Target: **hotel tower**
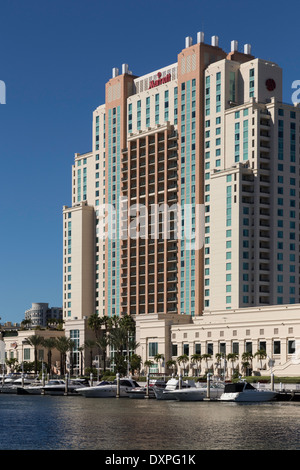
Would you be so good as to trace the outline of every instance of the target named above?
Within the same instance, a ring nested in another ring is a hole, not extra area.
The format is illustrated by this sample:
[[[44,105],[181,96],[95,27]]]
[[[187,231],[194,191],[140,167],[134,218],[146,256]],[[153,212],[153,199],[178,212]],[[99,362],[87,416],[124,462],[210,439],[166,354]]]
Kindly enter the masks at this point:
[[[249,43],[240,52],[237,41],[232,41],[229,54],[220,47],[218,37],[213,36],[209,45],[204,40],[204,34],[199,32],[195,44],[189,36],[185,40],[185,47],[177,56],[176,62],[142,76],[135,76],[124,63],[121,70],[114,69],[105,89],[105,102],[93,111],[93,136],[92,151],[76,155],[72,171],[72,205],[63,207],[64,231],[63,271],[63,315],[72,337],[78,340],[82,324],[93,313],[109,316],[163,314],[200,316],[206,311],[299,303],[299,107],[282,103],[282,70],[276,63],[253,57]]]

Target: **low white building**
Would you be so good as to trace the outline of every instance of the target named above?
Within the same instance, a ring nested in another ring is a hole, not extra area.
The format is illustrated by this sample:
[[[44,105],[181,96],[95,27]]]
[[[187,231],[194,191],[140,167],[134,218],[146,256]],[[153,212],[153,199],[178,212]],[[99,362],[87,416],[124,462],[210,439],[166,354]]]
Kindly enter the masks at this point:
[[[230,378],[232,367],[242,373],[242,355],[246,352],[252,353],[253,359],[250,366],[254,373],[268,376],[272,372],[277,376],[300,376],[300,304],[292,305],[279,305],[240,309],[233,310],[207,311],[201,316],[197,317],[157,314],[136,317],[137,336],[136,340],[139,344],[137,354],[141,355],[143,364],[147,361],[153,361],[152,372],[173,372],[167,365],[168,360],[175,360],[185,354],[189,357],[189,361],[184,367],[187,374],[194,375],[196,366],[192,363],[191,357],[197,353],[202,355],[211,354],[210,358],[201,359],[201,375],[210,369],[215,373],[218,369],[224,371],[224,359],[217,363],[216,354],[221,353],[229,354],[234,353],[238,356],[233,363],[227,360],[226,366],[226,376]],[[266,350],[266,358],[261,360],[254,354],[259,350]],[[155,362],[156,354],[161,354],[165,357],[162,364]],[[180,371],[177,363],[175,372],[182,372],[183,364]]]
[[[23,330],[15,331],[14,334],[5,333],[0,336],[1,348],[1,360],[0,367],[2,371],[5,360],[16,360],[16,366],[20,366],[24,362],[34,362],[35,358],[34,347],[28,342],[28,338],[34,335],[40,336],[44,339],[57,339],[65,335],[64,330],[44,329],[38,330]],[[59,371],[60,367],[60,361],[61,357],[59,351],[55,347],[52,351],[52,361],[51,365],[53,370]],[[47,363],[48,359],[47,354],[49,350],[41,344],[37,349],[37,357],[39,361]],[[7,370],[10,370],[9,365]]]
[[[58,322],[62,320],[63,316],[63,312],[62,307],[49,307],[49,303],[32,303],[31,308],[25,311],[25,320],[30,321],[32,327],[40,326],[41,327],[46,327],[49,320],[53,320]]]

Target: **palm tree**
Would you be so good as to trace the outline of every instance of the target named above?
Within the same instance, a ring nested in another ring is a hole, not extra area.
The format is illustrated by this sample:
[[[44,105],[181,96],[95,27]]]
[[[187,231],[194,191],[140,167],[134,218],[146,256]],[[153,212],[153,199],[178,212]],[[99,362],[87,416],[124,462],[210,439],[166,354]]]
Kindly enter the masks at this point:
[[[127,315],[127,316],[121,318],[115,317],[117,318],[112,317],[112,327],[109,331],[109,345],[116,351],[115,356],[115,363],[120,364],[120,368],[124,369],[123,360],[123,351],[127,349],[127,372],[129,372],[130,355],[130,351],[135,351],[139,344],[135,340],[135,322],[131,316]]]
[[[56,340],[53,338],[47,338],[43,340],[43,346],[48,350],[47,354],[48,364],[48,370],[49,374],[51,372],[52,362],[52,349],[55,349],[56,347]]]
[[[266,358],[267,356],[267,354],[265,350],[263,349],[261,349],[257,351],[254,355],[254,357],[257,357],[260,361],[261,367],[260,367],[262,370],[262,360]]]
[[[98,340],[100,336],[101,329],[102,323],[102,317],[99,317],[99,315],[95,313],[90,316],[88,320],[88,325],[93,331],[96,337],[96,340]]]
[[[147,360],[144,362],[144,366],[148,368],[148,374],[150,370],[150,368],[153,364],[153,361],[149,360]]]
[[[189,356],[188,358],[187,354],[184,354],[182,355],[177,358],[177,362],[179,365],[180,367],[180,364],[183,364],[183,368],[184,374],[185,376],[185,366],[188,361],[189,361]]]
[[[22,328],[26,328],[28,325],[28,328],[31,324],[32,320],[30,319],[24,319],[23,321],[22,319],[21,326]]]
[[[92,370],[93,354],[93,348],[95,347],[96,343],[95,341],[91,340],[87,340],[84,342],[84,346],[88,349],[89,349],[90,353],[90,367]]]
[[[236,353],[229,353],[227,356],[227,360],[231,362],[232,366],[232,375],[233,377],[234,367],[234,363],[238,358],[238,354]]]
[[[224,356],[224,354],[222,353],[216,353],[215,356],[217,361],[217,365],[216,363],[218,369],[221,368],[221,360]]]
[[[10,359],[6,359],[5,361],[6,365],[10,368],[13,373],[15,369],[18,362],[18,359],[16,358],[12,358]]]
[[[171,359],[172,360],[168,360],[166,363],[166,365],[168,369],[172,369],[174,374],[174,370],[176,365],[176,361]]]
[[[206,368],[208,372],[208,359],[211,359],[212,356],[210,355],[212,354],[206,353],[202,355],[202,360],[203,358],[206,362]]]
[[[96,345],[102,350],[103,358],[103,370],[105,373],[106,369],[107,349],[107,347],[109,343],[109,339],[107,335],[106,334],[100,338],[96,341]]]
[[[103,359],[104,365],[103,369],[105,373],[106,370],[107,354],[107,348],[109,344],[109,342],[108,333],[111,332],[114,326],[117,327],[119,324],[119,317],[112,317],[102,316],[104,317],[99,317],[98,325],[99,323],[101,330],[101,337],[100,337],[96,340],[96,344],[102,352],[103,354]]]
[[[250,365],[251,367],[253,357],[252,353],[248,351],[247,351],[242,354],[242,360],[245,362],[243,363],[248,362],[248,369]]]
[[[159,372],[161,372],[161,361],[162,363],[164,359],[164,355],[162,354],[156,354],[154,357],[154,361],[158,363],[158,362],[160,363]]]
[[[202,357],[201,354],[197,353],[196,353],[191,356],[191,361],[192,363],[197,365],[197,376],[201,375],[200,374],[200,369]]]
[[[67,352],[74,349],[75,345],[74,341],[69,338],[62,336],[56,340],[56,349],[60,352],[61,358],[61,374],[63,375],[65,374],[66,366],[66,356]]]
[[[244,375],[247,375],[247,371],[250,365],[250,362],[248,361],[243,361],[241,365],[242,365],[242,370],[244,371]]]
[[[132,354],[130,360],[130,367],[133,372],[137,371],[138,375],[140,374],[141,362],[142,361],[141,356],[140,356],[136,354]]]
[[[119,319],[119,326],[123,327],[128,331],[132,333],[135,332],[135,322],[133,318],[129,315],[127,315]]]
[[[38,346],[44,345],[43,344],[43,337],[38,335],[32,335],[27,338],[27,340],[30,345],[34,347],[34,355],[35,361],[34,359],[35,365],[35,374],[37,374],[38,364],[38,360],[37,356]]]

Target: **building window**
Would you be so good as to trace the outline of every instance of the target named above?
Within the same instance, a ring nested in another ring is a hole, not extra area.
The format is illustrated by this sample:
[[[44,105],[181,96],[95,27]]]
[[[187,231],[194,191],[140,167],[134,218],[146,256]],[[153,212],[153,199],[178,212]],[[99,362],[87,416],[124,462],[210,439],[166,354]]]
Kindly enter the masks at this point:
[[[281,346],[280,341],[277,341],[277,340],[273,342],[273,354],[280,354],[281,352]]]
[[[295,340],[288,340],[288,354],[294,354],[296,350],[295,344]]]
[[[153,342],[149,343],[149,356],[152,357],[153,357],[158,354],[158,343],[156,342]]]
[[[24,348],[24,360],[30,361],[30,348]]]
[[[266,341],[260,341],[259,344],[259,350],[266,351]]]

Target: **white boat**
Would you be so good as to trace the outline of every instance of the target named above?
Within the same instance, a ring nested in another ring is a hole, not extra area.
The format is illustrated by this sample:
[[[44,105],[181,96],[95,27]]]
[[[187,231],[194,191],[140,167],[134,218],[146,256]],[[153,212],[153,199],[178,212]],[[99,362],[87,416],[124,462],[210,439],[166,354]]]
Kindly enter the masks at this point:
[[[27,385],[24,385],[24,387],[20,386],[17,387],[17,394],[20,395],[24,395],[28,394],[33,395],[40,395],[43,387],[41,381],[37,381]]]
[[[127,391],[129,398],[135,398],[137,399],[141,398],[145,398],[147,394],[147,385],[143,386],[139,386],[131,390]],[[166,382],[163,380],[158,379],[154,379],[149,381],[149,395],[148,393],[149,398],[155,398],[154,387],[156,387],[164,389],[166,386]]]
[[[240,382],[225,384],[224,392],[221,396],[219,400],[222,401],[247,402],[262,402],[271,401],[275,399],[278,393],[273,391],[267,390],[261,390],[254,387],[250,384],[245,381]]]
[[[63,395],[66,391],[66,384],[65,380],[59,379],[51,379],[43,385],[42,381],[37,381],[28,385],[23,386],[25,387],[17,387],[17,394],[26,395],[24,394],[37,395],[43,394],[50,395]],[[85,387],[87,381],[79,379],[68,379],[68,388],[67,393],[72,394],[76,393],[77,394],[76,390],[80,387]]]
[[[11,377],[7,380],[5,380],[0,389],[1,393],[10,393],[14,394],[18,393],[18,388],[22,387],[22,383],[23,384],[27,386],[31,384],[36,380],[35,378],[31,378],[24,376],[23,378],[18,376],[18,378],[14,377],[15,378]]]
[[[110,382],[106,381],[102,381],[94,386],[88,387],[82,387],[77,389],[76,392],[81,395],[85,397],[98,398],[103,398],[116,397],[117,393],[117,380]],[[136,381],[129,378],[121,378],[120,381],[120,390],[119,397],[129,397],[128,392],[136,388],[140,387]]]
[[[66,384],[65,380],[59,379],[52,379],[54,380],[49,380],[42,388],[43,393],[47,395],[63,395],[66,391]],[[78,390],[80,390],[80,388],[86,388],[86,384],[81,381],[76,379],[70,379],[72,380],[68,380],[68,388],[67,390],[68,394],[78,393]]]
[[[156,398],[156,399],[161,400],[176,400],[176,396],[172,393],[180,389],[179,384],[179,379],[173,378],[171,378],[167,383],[165,388],[156,387],[156,386],[153,387]],[[186,389],[191,387],[195,387],[195,383],[192,381],[187,380],[189,381],[183,381],[181,385],[181,389]]]
[[[180,389],[170,390],[169,395],[175,397],[173,398],[179,401],[201,401],[206,398],[207,398],[208,394],[207,386],[203,384],[196,384],[196,385]],[[216,382],[210,384],[209,395],[210,399],[215,400],[219,398],[223,394],[224,390],[224,384]]]
[[[1,376],[1,382],[6,384],[11,383],[15,380],[20,377],[20,374],[11,373],[3,376],[3,373]]]

